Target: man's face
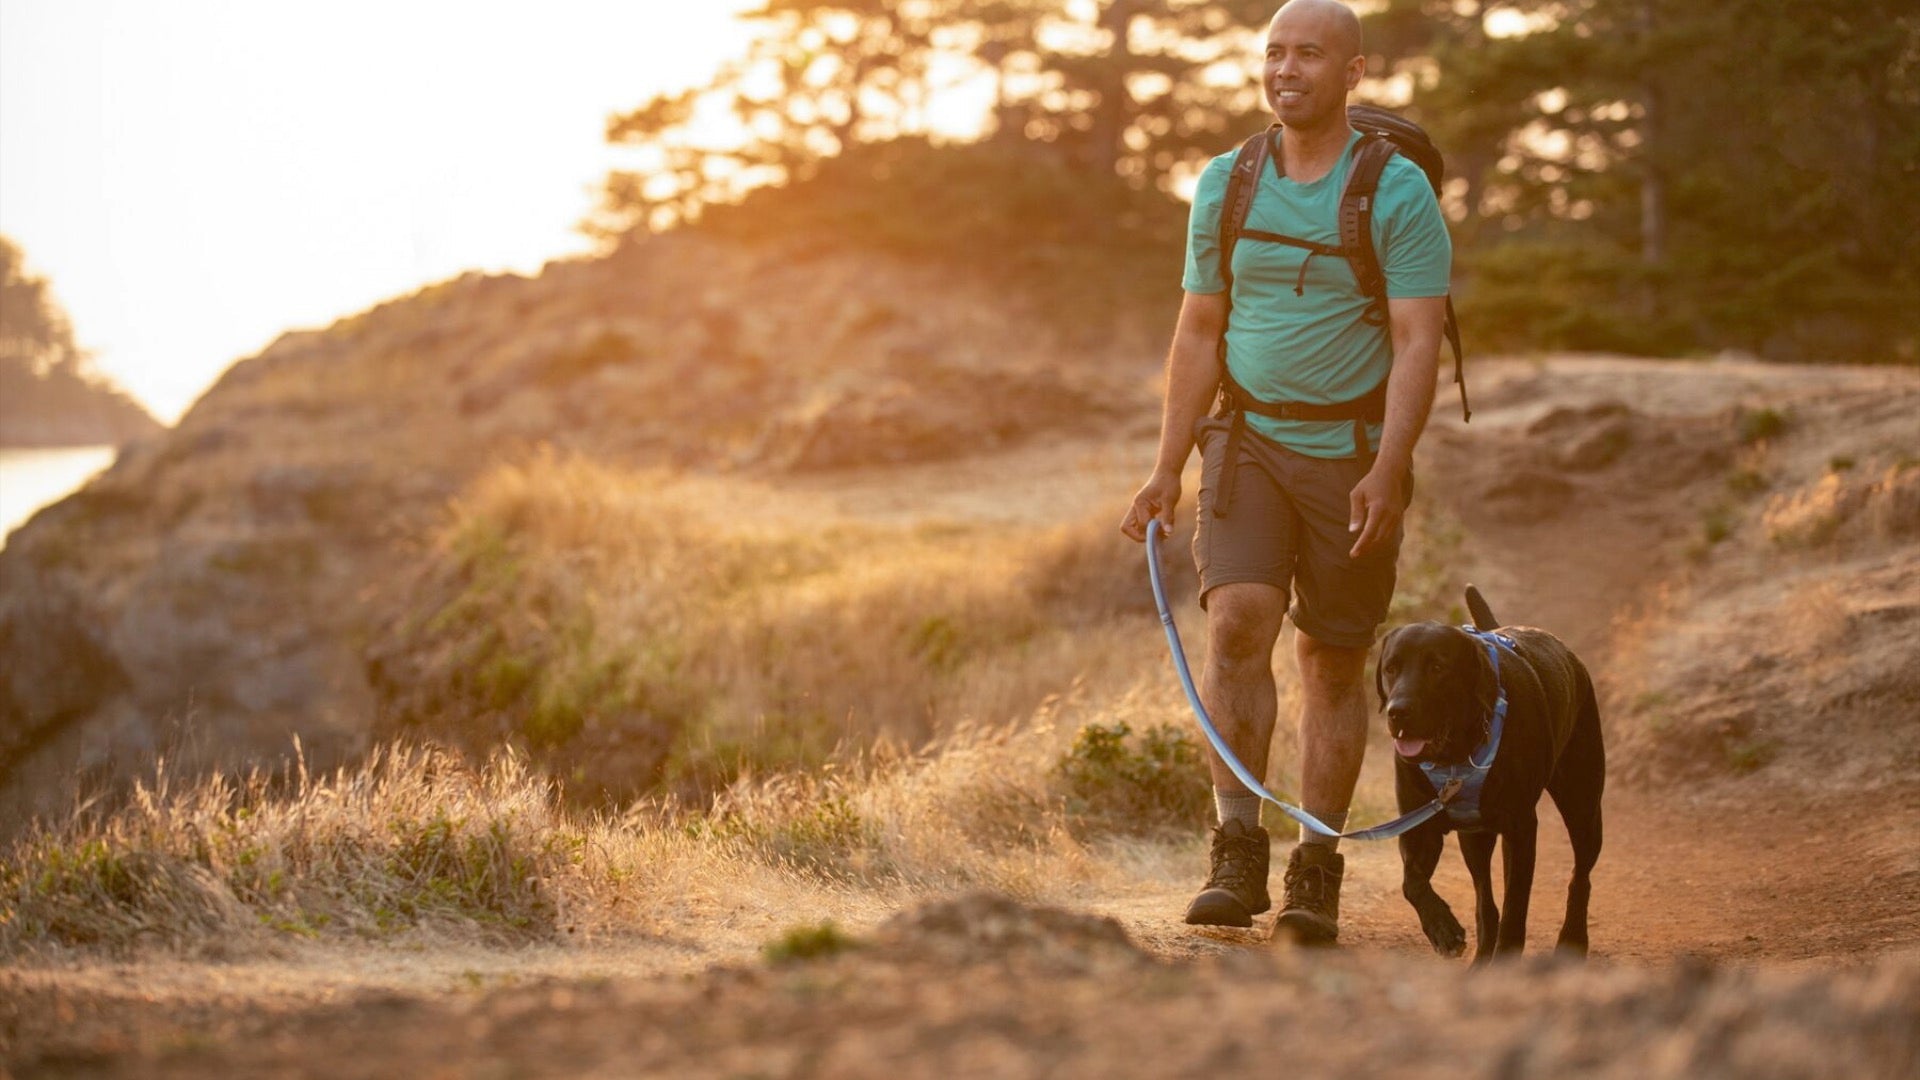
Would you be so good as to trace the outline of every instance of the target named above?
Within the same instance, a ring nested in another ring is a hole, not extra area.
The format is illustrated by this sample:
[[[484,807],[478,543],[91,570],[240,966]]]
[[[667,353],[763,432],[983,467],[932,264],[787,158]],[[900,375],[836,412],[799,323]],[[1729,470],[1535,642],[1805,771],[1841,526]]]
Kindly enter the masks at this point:
[[[1269,106],[1285,126],[1307,129],[1344,119],[1346,93],[1355,87],[1364,71],[1364,57],[1350,55],[1351,49],[1331,19],[1302,5],[1283,8],[1270,25],[1263,67],[1263,86]]]

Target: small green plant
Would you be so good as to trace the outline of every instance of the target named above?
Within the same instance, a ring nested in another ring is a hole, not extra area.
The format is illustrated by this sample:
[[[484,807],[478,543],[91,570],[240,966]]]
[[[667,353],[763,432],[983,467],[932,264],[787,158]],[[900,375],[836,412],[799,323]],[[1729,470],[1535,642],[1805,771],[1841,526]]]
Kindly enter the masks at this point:
[[[1757,736],[1750,736],[1729,741],[1724,747],[1727,763],[1735,773],[1743,775],[1756,771],[1772,761],[1777,754],[1778,746],[1773,740]]]
[[[858,947],[859,943],[829,919],[821,923],[801,924],[790,927],[777,938],[763,946],[762,954],[769,963],[789,963],[826,957]]]
[[[1785,414],[1770,407],[1763,407],[1756,409],[1742,409],[1735,415],[1739,439],[1742,443],[1750,445],[1773,439],[1783,434],[1788,428],[1788,418]]]
[[[1211,789],[1198,745],[1182,729],[1159,724],[1136,737],[1127,722],[1091,723],[1081,728],[1068,752],[1058,761],[1053,772],[1065,786],[1069,818],[1096,831],[1141,834],[1203,820],[1210,804]]]
[[[911,652],[933,669],[939,671],[952,671],[961,665],[966,655],[966,643],[961,625],[952,617],[941,612],[923,618],[909,635],[908,645]]]
[[[1713,506],[1706,511],[1703,518],[1703,538],[1709,546],[1719,544],[1730,536],[1733,528],[1733,520],[1731,512],[1723,506]]]
[[[1766,476],[1757,469],[1749,468],[1740,468],[1729,474],[1726,481],[1726,487],[1729,493],[1738,497],[1745,498],[1760,494],[1768,489],[1770,484]]]

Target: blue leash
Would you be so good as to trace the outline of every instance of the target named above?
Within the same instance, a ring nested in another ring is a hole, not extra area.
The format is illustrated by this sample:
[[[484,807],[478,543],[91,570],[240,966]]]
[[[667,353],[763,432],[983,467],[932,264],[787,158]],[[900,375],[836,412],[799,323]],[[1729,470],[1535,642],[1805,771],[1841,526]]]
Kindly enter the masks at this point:
[[[1221,738],[1198,694],[1166,596],[1159,560],[1160,521],[1156,518],[1147,522],[1146,543],[1150,581],[1160,618],[1166,633],[1175,667],[1190,704],[1210,744],[1222,760],[1248,790],[1306,828],[1322,836],[1362,840],[1394,838],[1414,828],[1448,808],[1448,804],[1469,789],[1473,821],[1478,821],[1478,793],[1498,749],[1508,703],[1501,686],[1487,742],[1460,766],[1441,766],[1425,769],[1430,780],[1438,780],[1436,799],[1388,823],[1348,833],[1338,832],[1303,809],[1276,798],[1246,768]],[[1488,647],[1498,683],[1499,656],[1496,645],[1485,635],[1476,633]]]

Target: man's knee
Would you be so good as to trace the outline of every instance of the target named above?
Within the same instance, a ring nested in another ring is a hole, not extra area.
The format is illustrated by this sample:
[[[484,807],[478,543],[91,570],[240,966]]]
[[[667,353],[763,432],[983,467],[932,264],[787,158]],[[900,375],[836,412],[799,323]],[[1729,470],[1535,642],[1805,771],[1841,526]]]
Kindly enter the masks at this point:
[[[1303,683],[1307,692],[1323,700],[1339,699],[1363,692],[1365,671],[1370,646],[1353,647],[1328,644],[1301,632],[1297,635],[1296,654]]]
[[[1227,667],[1256,663],[1270,666],[1272,653],[1285,614],[1287,599],[1286,591],[1264,584],[1238,583],[1220,586],[1210,591],[1207,602],[1210,661]]]

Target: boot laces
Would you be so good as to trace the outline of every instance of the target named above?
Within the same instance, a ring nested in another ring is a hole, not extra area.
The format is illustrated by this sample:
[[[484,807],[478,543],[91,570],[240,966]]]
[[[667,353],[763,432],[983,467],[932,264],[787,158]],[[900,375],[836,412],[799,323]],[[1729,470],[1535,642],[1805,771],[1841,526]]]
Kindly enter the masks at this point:
[[[1283,878],[1289,907],[1302,907],[1321,911],[1329,906],[1329,896],[1338,883],[1332,867],[1320,864],[1300,864],[1288,868]]]
[[[1228,836],[1220,829],[1216,829],[1212,853],[1212,871],[1208,883],[1209,888],[1243,889],[1258,876],[1261,839],[1251,836]]]

